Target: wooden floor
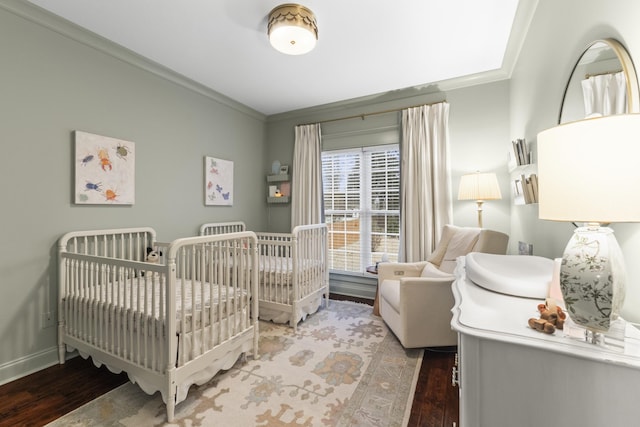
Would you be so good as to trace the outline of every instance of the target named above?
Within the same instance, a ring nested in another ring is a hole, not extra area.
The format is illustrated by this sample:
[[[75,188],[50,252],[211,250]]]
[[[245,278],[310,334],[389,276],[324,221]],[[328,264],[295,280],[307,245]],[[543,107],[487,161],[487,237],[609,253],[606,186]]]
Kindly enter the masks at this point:
[[[56,365],[7,384],[0,386],[0,426],[14,427],[21,426],[42,426],[128,381],[126,374],[113,374],[104,367],[97,368],[88,360],[77,357],[68,361],[63,365]],[[442,349],[426,349],[411,411],[409,427],[451,427],[458,424],[458,389],[451,386],[451,372],[454,362],[455,347]],[[372,301],[331,295],[333,299],[347,299],[372,304]]]

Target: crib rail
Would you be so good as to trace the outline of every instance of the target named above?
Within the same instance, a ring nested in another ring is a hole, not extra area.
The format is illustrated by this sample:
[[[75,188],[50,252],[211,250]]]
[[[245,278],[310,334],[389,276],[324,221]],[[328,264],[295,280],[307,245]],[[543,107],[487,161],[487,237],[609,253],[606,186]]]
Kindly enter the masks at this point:
[[[229,233],[240,232],[246,231],[246,226],[244,222],[240,221],[236,221],[232,222],[212,223],[203,224],[200,228],[199,235],[213,235]]]
[[[59,251],[66,252],[89,255],[94,255],[129,260],[144,261],[146,257],[146,248],[153,246],[156,239],[156,233],[152,228],[146,227],[141,227],[137,228],[132,228],[101,230],[81,231],[71,232],[64,235],[59,239]]]
[[[261,285],[261,299],[281,304],[290,305],[299,298],[299,292],[296,285],[292,290],[293,279],[292,272],[295,267],[294,252],[294,242],[291,234],[279,233],[271,233],[261,232],[256,234],[258,239],[260,262],[259,280]]]
[[[70,340],[83,350],[87,347],[98,349],[116,358],[155,372],[163,372],[167,364],[167,337],[164,325],[167,317],[167,271],[165,266],[75,253],[61,253],[62,278],[61,292],[64,297],[60,300],[59,315],[65,339]],[[153,291],[156,285],[160,290],[159,294]]]
[[[315,224],[311,225],[296,226],[292,232],[292,240],[294,243],[294,249],[293,253],[294,261],[294,267],[293,271],[294,279],[297,282],[300,295],[305,296],[320,292],[325,293],[325,299],[328,299],[329,293],[328,245],[328,232],[326,224]]]

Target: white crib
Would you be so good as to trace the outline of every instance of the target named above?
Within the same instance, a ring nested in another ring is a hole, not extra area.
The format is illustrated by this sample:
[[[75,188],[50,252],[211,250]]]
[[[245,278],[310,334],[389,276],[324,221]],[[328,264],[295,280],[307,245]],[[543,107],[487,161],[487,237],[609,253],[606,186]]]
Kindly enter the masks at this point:
[[[176,404],[185,399],[190,385],[207,383],[220,369],[229,369],[241,355],[251,352],[256,359],[258,350],[257,294],[257,238],[254,232],[245,232],[179,239],[167,244],[158,244],[153,228],[136,228],[71,232],[59,239],[59,310],[58,339],[60,364],[65,362],[65,350],[77,350],[84,358],[91,356],[97,366],[104,364],[113,372],[125,371],[132,382],[136,383],[148,394],[160,391],[167,408],[167,419],[173,421]],[[147,247],[157,248],[163,253],[160,263],[144,262]]]
[[[295,227],[291,233],[278,233],[256,232],[259,250],[259,271],[258,275],[259,285],[259,317],[264,320],[290,324],[296,331],[298,322],[319,309],[323,299],[328,306],[329,292],[329,273],[327,265],[328,253],[328,236],[326,224],[315,224]],[[210,223],[200,226],[200,235],[215,235],[221,233],[244,231],[246,227],[243,221]]]

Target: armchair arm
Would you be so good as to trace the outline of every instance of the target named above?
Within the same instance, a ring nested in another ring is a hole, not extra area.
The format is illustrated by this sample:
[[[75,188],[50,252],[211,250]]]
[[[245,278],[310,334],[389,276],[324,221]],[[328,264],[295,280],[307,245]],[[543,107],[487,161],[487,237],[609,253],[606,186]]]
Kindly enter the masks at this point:
[[[373,315],[380,315],[379,310],[379,287],[383,280],[390,279],[396,280],[405,277],[419,277],[424,267],[427,263],[427,261],[423,261],[419,262],[401,263],[382,262],[377,265],[377,272],[378,286],[377,286],[373,309]]]
[[[378,263],[378,283],[380,283],[384,280],[389,279],[398,280],[407,277],[420,277],[422,271],[427,263],[427,261],[419,261],[421,262],[398,263]]]
[[[456,279],[452,274],[451,278],[408,278],[400,280],[399,309],[401,329],[403,330],[405,345],[411,347],[453,345],[456,340],[450,324],[452,316],[451,310],[454,305],[454,299],[450,284]]]

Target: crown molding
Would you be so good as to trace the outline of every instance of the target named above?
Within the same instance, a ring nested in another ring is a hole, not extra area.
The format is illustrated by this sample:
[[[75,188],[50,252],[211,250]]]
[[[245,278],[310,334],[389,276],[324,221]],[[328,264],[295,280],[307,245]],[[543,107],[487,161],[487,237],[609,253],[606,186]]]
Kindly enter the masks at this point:
[[[6,11],[63,36],[127,63],[177,85],[206,97],[216,102],[261,121],[267,120],[265,115],[220,93],[213,90],[117,44],[47,11],[33,4],[23,0],[1,0],[0,8]]]
[[[539,0],[520,0],[518,6],[514,19],[510,36],[504,56],[502,68],[507,74],[510,79],[523,46],[532,21],[539,2]]]
[[[503,69],[489,71],[406,88],[387,92],[374,94],[342,101],[276,114],[267,117],[267,122],[271,123],[289,120],[295,120],[303,122],[308,122],[310,118],[317,121],[320,116],[324,120],[337,118],[346,114],[366,114],[379,109],[390,109],[395,108],[400,109],[421,103],[430,103],[446,101],[446,92],[467,87],[497,82],[510,78],[510,73]],[[352,112],[356,108],[362,108],[364,111]]]

